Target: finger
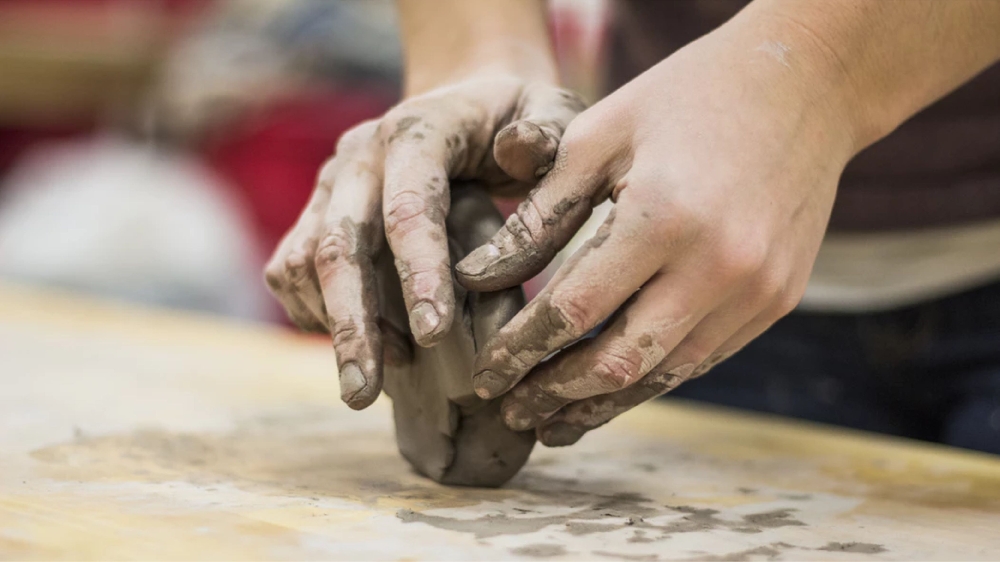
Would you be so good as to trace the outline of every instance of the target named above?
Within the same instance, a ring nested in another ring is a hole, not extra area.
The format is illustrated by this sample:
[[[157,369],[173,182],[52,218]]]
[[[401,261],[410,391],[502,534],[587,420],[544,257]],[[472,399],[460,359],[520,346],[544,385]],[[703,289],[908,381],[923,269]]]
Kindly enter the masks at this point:
[[[540,84],[528,86],[522,95],[520,118],[506,126],[496,135],[494,143],[494,158],[501,169],[513,178],[522,182],[533,183],[552,168],[560,140],[570,121],[586,107],[581,97],[569,91]]]
[[[380,329],[374,263],[383,236],[379,211],[381,178],[374,172],[372,146],[365,150],[355,151],[333,171],[334,180],[315,256],[315,267],[321,288],[339,369],[342,400],[355,410],[365,408],[377,399],[382,386],[383,364],[382,333]]]
[[[740,347],[730,347],[729,339],[720,338],[719,334],[727,331],[719,326],[741,316],[739,312],[731,313],[708,314],[682,341],[668,357],[644,377],[635,383],[621,390],[571,403],[541,422],[536,429],[536,436],[546,447],[567,446],[576,443],[584,434],[605,424],[614,418],[642,403],[667,393],[686,381],[701,375],[732,355]],[[762,326],[756,322],[752,322],[739,332],[746,335]],[[698,348],[715,350],[710,352],[697,352]]]
[[[295,224],[280,243],[265,269],[265,280],[270,290],[283,306],[293,323],[302,329],[310,331],[327,331],[326,316],[313,265],[313,259],[317,241],[314,234],[322,220],[323,214],[329,199],[330,181],[320,181]],[[333,159],[323,166],[333,166]]]
[[[620,176],[619,170],[608,168],[607,162],[617,162],[619,149],[609,147],[623,143],[573,143],[564,139],[558,150],[553,168],[519,206],[489,243],[477,249],[456,265],[458,280],[467,288],[478,291],[493,291],[513,286],[523,282],[540,272],[569,241],[591,214],[593,207],[606,198],[607,186],[614,184]]]
[[[481,350],[475,363],[474,387],[481,398],[492,398],[504,393],[520,380],[544,358],[585,335],[614,312],[655,273],[661,260],[641,245],[636,245],[631,239],[636,229],[644,229],[643,220],[625,211],[625,220],[618,222],[615,217],[623,210],[615,208],[595,235],[562,266],[545,289],[506,325]]]
[[[664,362],[668,369],[680,365],[697,365],[688,378],[696,378],[703,375],[754,339],[793,308],[797,300],[789,300],[787,291],[771,288],[777,285],[778,276],[761,275],[754,281],[743,285],[738,292],[704,318],[670,353]]]
[[[687,279],[687,286],[678,282],[682,274],[656,276],[629,301],[596,338],[583,342],[572,349],[562,351],[553,359],[543,364],[512,389],[505,398],[502,407],[503,417],[508,426],[517,431],[530,429],[569,403],[623,389],[639,381],[659,365],[699,322],[713,304],[716,294],[698,290],[699,280]],[[686,378],[698,364],[678,365],[672,372]]]
[[[612,419],[638,405],[668,392],[685,380],[683,375],[671,372],[659,366],[646,376],[634,384],[616,392],[586,399],[570,404],[551,417],[536,429],[536,435],[543,444],[551,447],[573,445],[587,432],[603,425]]]
[[[447,334],[454,316],[455,299],[445,225],[445,219],[449,210],[449,187],[447,167],[452,152],[433,126],[420,117],[411,115],[383,120],[385,151],[385,175],[383,209],[386,237],[396,258],[396,267],[400,278],[412,333],[419,345],[433,346]]]
[[[787,307],[781,300],[756,316],[752,316],[753,306],[745,304],[752,300],[742,293],[728,300],[729,307],[705,316],[698,324],[664,360],[646,376],[625,389],[571,403],[539,424],[536,433],[539,440],[547,446],[566,446],[576,442],[587,432],[603,425],[619,415],[644,402],[665,394],[687,380],[700,376],[731,356],[782,316]],[[729,326],[742,324],[749,318],[753,318],[727,339],[724,335],[732,332]]]
[[[759,314],[719,346],[717,350],[698,366],[692,374],[690,378],[696,378],[705,374],[722,362],[729,358],[766,331],[775,323],[794,309],[800,298],[789,293],[782,292],[774,301],[770,307]]]

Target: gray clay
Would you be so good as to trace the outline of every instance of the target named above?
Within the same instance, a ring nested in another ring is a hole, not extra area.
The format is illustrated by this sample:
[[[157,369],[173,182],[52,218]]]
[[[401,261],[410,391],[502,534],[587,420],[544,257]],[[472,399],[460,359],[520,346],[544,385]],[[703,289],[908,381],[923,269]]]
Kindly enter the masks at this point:
[[[515,475],[527,460],[535,441],[533,432],[513,432],[501,421],[499,400],[484,401],[475,394],[472,386],[473,363],[477,350],[525,305],[524,295],[520,287],[489,293],[469,292],[456,283],[456,319],[446,337],[433,348],[418,347],[410,334],[398,278],[391,256],[387,250],[377,264],[382,319],[408,338],[413,360],[403,364],[386,362],[384,388],[393,401],[397,444],[401,453],[417,471],[438,482],[453,485],[494,487],[502,485]],[[451,207],[447,223],[452,265],[486,241],[504,224],[502,218],[484,191],[474,185],[453,186]]]

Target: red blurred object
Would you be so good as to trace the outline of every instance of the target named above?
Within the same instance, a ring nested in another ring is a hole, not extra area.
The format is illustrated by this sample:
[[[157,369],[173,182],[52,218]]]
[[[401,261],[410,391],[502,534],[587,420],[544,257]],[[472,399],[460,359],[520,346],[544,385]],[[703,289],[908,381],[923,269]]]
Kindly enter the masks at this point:
[[[313,189],[317,171],[324,161],[333,154],[336,141],[345,131],[362,121],[380,116],[391,105],[393,98],[391,94],[378,88],[359,88],[311,92],[269,108],[266,113],[230,133],[225,141],[208,149],[207,158],[220,173],[238,186],[249,206],[265,253],[270,253],[297,218]]]

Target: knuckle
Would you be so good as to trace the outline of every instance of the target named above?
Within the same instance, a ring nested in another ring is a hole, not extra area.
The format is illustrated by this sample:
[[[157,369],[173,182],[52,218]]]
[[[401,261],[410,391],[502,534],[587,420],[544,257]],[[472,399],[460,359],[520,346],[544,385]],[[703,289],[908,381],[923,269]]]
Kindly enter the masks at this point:
[[[314,260],[317,268],[329,268],[345,261],[353,261],[358,255],[358,244],[352,235],[344,228],[338,226],[329,228],[327,234],[318,242]]]
[[[727,238],[719,247],[716,252],[715,262],[717,273],[726,279],[734,280],[743,280],[759,272],[767,262],[768,253],[766,247],[762,244],[756,244],[745,241],[734,242],[732,238]]]
[[[579,118],[570,123],[566,128],[560,140],[560,149],[567,154],[573,154],[582,149],[586,142],[587,137],[586,133],[590,126],[579,123]]]
[[[294,251],[284,258],[283,267],[287,281],[293,285],[297,285],[308,279],[309,271],[308,265],[310,260],[306,252],[300,251]]]
[[[562,334],[573,339],[581,337],[599,322],[591,308],[579,299],[574,297],[562,298],[554,296],[550,302],[548,313],[544,316],[552,332]]]
[[[543,382],[539,382],[526,385],[517,385],[512,393],[517,400],[522,405],[535,415],[544,415],[558,410],[566,404],[567,400],[561,398],[555,393]]]
[[[374,130],[377,125],[377,121],[366,121],[354,127],[343,133],[337,142],[336,149],[336,154],[345,154],[353,152],[361,148],[371,140]]]
[[[281,261],[272,258],[272,259],[266,266],[264,270],[264,276],[267,286],[274,292],[280,291],[283,286],[285,278],[285,272]]]
[[[396,258],[395,265],[397,272],[400,277],[401,281],[406,282],[414,278],[431,278],[436,282],[442,278],[446,278],[450,276],[450,268],[448,264],[439,259],[425,255],[420,256],[410,256],[406,259]]]
[[[660,221],[655,231],[660,240],[665,240],[671,245],[679,245],[686,244],[702,231],[701,217],[689,210],[686,206],[674,204],[669,206],[665,211],[666,220]]]
[[[776,298],[777,320],[792,312],[799,304],[805,291],[786,289],[778,292]]]
[[[403,191],[393,194],[387,202],[385,216],[385,231],[388,236],[392,236],[397,233],[405,235],[425,224],[430,207],[424,197],[412,191]]]
[[[316,184],[319,186],[323,185],[330,186],[330,182],[332,182],[336,175],[337,169],[337,160],[336,156],[332,156],[327,158],[318,170],[316,178]]]
[[[628,185],[637,187],[638,189],[621,188],[622,196],[628,195],[633,198],[634,207],[644,209],[656,209],[656,214],[661,220],[649,221],[643,223],[649,225],[655,238],[663,241],[671,246],[688,244],[705,230],[705,219],[703,215],[684,202],[672,200],[663,200],[662,195],[658,189],[648,189],[664,182],[661,178],[644,179],[642,176],[636,177],[630,175],[626,181]]]
[[[750,299],[753,304],[760,306],[765,307],[779,298],[782,293],[785,292],[786,282],[785,276],[773,268],[765,267],[757,273],[756,279],[753,282],[749,292]]]
[[[530,195],[519,205],[516,213],[510,216],[504,226],[505,230],[511,235],[518,247],[527,252],[546,254],[553,252],[552,243],[548,235],[555,232],[551,229],[555,224],[557,218],[547,215],[539,205],[536,199]]]
[[[356,341],[361,330],[359,321],[352,318],[341,318],[339,319],[331,318],[329,322],[331,326],[331,336],[333,343],[335,349],[344,349],[350,343]]]
[[[536,198],[539,190],[536,188],[518,205],[516,213],[511,216],[510,222],[515,222],[519,224],[513,230],[524,229],[526,234],[530,234],[527,230],[526,223],[531,222],[540,223],[542,219],[542,213]]]
[[[407,135],[408,131],[423,120],[422,112],[415,108],[420,104],[410,101],[390,109],[383,117],[377,128],[377,133],[385,145],[390,145],[405,138],[415,138],[411,135]]]
[[[687,378],[682,374],[668,371],[664,369],[660,369],[643,378],[638,384],[643,387],[643,399],[659,396],[675,388],[684,382]]]
[[[676,351],[672,358],[673,362],[677,362],[683,364],[701,365],[710,357],[715,350],[715,346],[708,345],[707,342],[693,341],[685,344],[683,348]]]
[[[334,348],[340,352],[350,351],[355,356],[368,346],[358,344],[371,343],[372,339],[381,336],[376,320],[354,314],[338,315],[330,314],[327,321],[330,326],[330,333]]]
[[[622,389],[631,385],[640,377],[642,366],[641,362],[626,355],[607,352],[601,352],[594,359],[593,373],[601,385],[603,390],[609,392]]]

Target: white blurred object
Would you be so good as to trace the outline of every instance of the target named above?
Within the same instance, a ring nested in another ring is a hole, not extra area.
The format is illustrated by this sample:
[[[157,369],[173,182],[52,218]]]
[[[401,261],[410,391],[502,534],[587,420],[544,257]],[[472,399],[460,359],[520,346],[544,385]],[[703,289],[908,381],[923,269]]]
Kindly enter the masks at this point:
[[[270,309],[260,278],[260,265],[251,228],[246,224],[240,206],[212,172],[193,157],[162,151],[122,139],[105,137],[87,141],[58,144],[39,149],[24,157],[0,187],[0,277],[77,289],[136,301],[258,319],[266,318]]]

